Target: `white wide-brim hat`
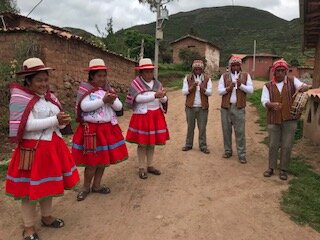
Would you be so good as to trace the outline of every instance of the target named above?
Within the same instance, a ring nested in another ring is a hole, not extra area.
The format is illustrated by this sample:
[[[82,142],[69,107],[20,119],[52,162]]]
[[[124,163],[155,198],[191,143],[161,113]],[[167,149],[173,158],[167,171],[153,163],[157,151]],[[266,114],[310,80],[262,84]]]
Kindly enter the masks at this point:
[[[22,70],[16,73],[17,75],[21,76],[25,76],[29,75],[42,71],[51,70],[55,70],[55,69],[50,67],[46,67],[41,59],[37,58],[29,58],[23,62]]]
[[[150,70],[155,68],[155,67],[152,62],[153,61],[149,58],[144,58],[139,61],[139,66],[136,66],[135,69],[138,70]]]
[[[89,67],[84,69],[85,71],[100,70],[107,70],[108,68],[105,64],[104,60],[102,59],[92,59],[89,63]]]

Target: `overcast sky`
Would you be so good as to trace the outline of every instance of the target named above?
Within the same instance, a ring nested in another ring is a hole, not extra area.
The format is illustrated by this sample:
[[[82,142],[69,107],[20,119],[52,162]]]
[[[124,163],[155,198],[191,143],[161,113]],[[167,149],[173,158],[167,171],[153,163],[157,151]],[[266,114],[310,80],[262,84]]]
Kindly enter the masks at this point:
[[[127,28],[135,25],[153,22],[156,16],[149,9],[148,5],[139,4],[138,0],[65,0],[59,1],[47,0],[43,0],[43,2],[31,13],[29,17],[61,27],[69,26],[70,27],[81,28],[96,35],[95,23],[102,29],[106,26],[107,19],[112,17],[114,30],[116,31],[122,28]],[[235,5],[254,7],[271,12],[277,16],[287,20],[291,20],[299,17],[299,0],[234,0]],[[170,15],[182,11],[188,11],[200,8],[232,5],[232,0],[179,0],[166,4]],[[22,15],[27,15],[31,10],[40,0],[17,0],[18,6]]]

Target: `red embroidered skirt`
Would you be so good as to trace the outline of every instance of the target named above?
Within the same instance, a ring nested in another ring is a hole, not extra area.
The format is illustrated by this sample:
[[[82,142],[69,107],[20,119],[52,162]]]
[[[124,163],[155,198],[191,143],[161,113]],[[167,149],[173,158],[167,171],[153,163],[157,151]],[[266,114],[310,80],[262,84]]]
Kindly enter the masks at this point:
[[[40,200],[47,197],[63,196],[64,189],[72,189],[79,181],[79,174],[72,157],[70,151],[62,138],[59,137],[53,132],[52,140],[48,141],[40,140],[36,150],[31,170],[19,170],[20,154],[20,149],[18,146],[14,151],[8,170],[6,181],[6,194],[12,196],[16,199],[26,198],[32,201]],[[27,148],[34,148],[36,144],[37,140],[22,140],[21,146]]]
[[[128,151],[119,125],[113,125],[110,122],[106,123],[86,123],[88,127],[88,133],[96,133],[95,146],[96,144],[95,150],[85,150],[84,140],[85,126],[81,123],[77,128],[73,137],[72,154],[75,161],[77,165],[84,166],[108,166],[112,164],[116,164],[127,159],[128,157]]]
[[[169,140],[169,133],[165,119],[165,117],[161,109],[155,110],[150,110],[145,114],[133,114],[131,118],[129,126],[126,137],[126,141],[137,144],[142,145],[165,145],[166,141]]]

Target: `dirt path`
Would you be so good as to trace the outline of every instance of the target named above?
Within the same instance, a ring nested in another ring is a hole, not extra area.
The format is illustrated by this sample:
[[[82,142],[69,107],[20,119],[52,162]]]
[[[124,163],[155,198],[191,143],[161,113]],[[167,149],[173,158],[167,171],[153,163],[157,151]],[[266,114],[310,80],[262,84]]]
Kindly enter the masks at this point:
[[[42,239],[51,240],[58,238],[62,240],[80,239],[141,240],[162,240],[167,239],[200,240],[258,240],[282,239],[289,240],[311,240],[320,239],[320,235],[310,228],[299,226],[290,220],[288,216],[279,209],[279,201],[282,191],[287,189],[288,185],[277,178],[263,179],[262,174],[267,165],[267,147],[260,143],[263,139],[265,133],[261,132],[256,124],[257,114],[252,107],[247,107],[247,127],[248,165],[240,165],[235,156],[230,160],[221,159],[223,151],[219,108],[220,98],[215,94],[210,100],[211,105],[207,133],[210,155],[205,155],[198,150],[196,139],[194,150],[185,153],[180,150],[184,143],[186,131],[186,126],[184,110],[184,98],[179,91],[169,92],[170,104],[167,119],[171,135],[171,139],[167,145],[156,149],[156,159],[157,165],[164,173],[159,177],[150,177],[145,181],[140,180],[137,176],[136,146],[128,144],[130,159],[126,162],[108,169],[103,180],[112,190],[112,194],[108,196],[91,195],[83,202],[76,202],[74,192],[68,192],[65,197],[56,199],[54,203],[54,214],[65,220],[66,226],[60,230],[39,228],[39,233]],[[0,197],[0,239],[20,239],[22,223],[20,219],[19,204],[4,196],[1,188]],[[126,112],[120,121],[122,128],[126,130],[131,112]],[[262,82],[256,82],[256,86],[261,86]]]

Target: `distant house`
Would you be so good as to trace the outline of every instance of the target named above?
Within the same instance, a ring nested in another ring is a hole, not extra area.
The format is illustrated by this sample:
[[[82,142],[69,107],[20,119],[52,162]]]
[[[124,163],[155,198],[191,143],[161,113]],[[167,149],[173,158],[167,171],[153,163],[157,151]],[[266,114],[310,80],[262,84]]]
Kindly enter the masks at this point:
[[[188,49],[198,53],[207,61],[206,70],[209,74],[213,74],[215,71],[219,71],[220,52],[220,48],[213,43],[195,36],[191,35],[186,35],[170,43],[173,50],[173,62],[174,64],[178,64],[182,62],[179,56],[180,51],[184,49]]]
[[[254,67],[254,56],[250,54],[232,54],[229,58],[229,60],[232,56],[236,56],[242,59],[242,71],[248,72],[251,76],[255,78],[259,77],[260,78],[269,79],[270,73],[270,69],[272,68],[273,62],[281,58],[280,56],[266,53],[260,53],[255,55],[255,70],[253,69]]]
[[[57,69],[51,73],[50,81],[56,85],[63,98],[68,97],[65,101],[73,105],[74,97],[79,82],[87,79],[87,73],[83,70],[92,58],[102,58],[111,69],[108,77],[113,86],[119,90],[126,91],[128,86],[135,75],[134,69],[136,62],[113,52],[108,51],[81,38],[64,29],[23,16],[11,13],[2,13],[3,21],[0,21],[0,62],[3,64],[8,64],[15,59],[21,61],[30,56],[38,57],[42,58],[46,65],[53,67]]]

